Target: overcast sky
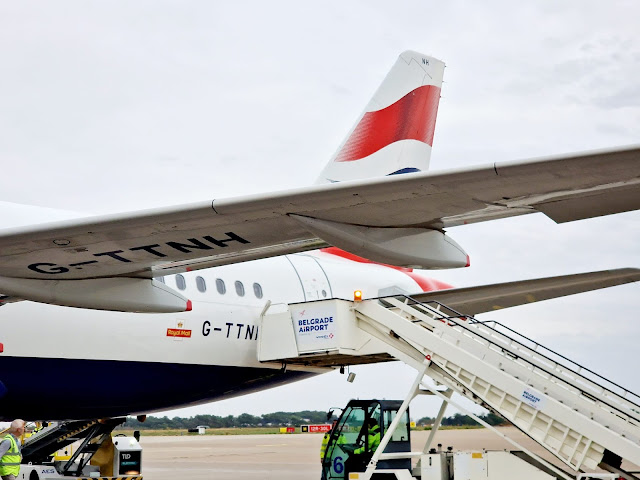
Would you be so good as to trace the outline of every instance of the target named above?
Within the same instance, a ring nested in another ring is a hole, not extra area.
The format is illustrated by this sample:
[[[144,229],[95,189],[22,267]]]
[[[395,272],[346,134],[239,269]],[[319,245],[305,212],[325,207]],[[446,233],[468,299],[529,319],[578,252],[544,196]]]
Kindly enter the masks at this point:
[[[640,3],[633,1],[446,1],[340,1],[310,2],[84,1],[3,2],[0,6],[0,154],[3,178],[0,200],[97,213],[131,210],[301,186],[312,183],[401,51],[412,48],[447,62],[431,162],[434,170],[640,143]],[[451,229],[449,234],[471,254],[471,268],[431,274],[459,286],[640,265],[640,214],[636,212],[557,226],[541,214]],[[484,317],[501,320],[639,392],[640,380],[635,367],[640,330],[638,284],[507,310]],[[169,415],[263,413],[278,410],[323,409],[344,403],[352,396],[402,398],[412,378],[411,370],[398,365],[353,368],[359,374],[353,385],[336,373],[255,395],[174,412]],[[414,407],[414,417],[436,413],[431,403],[422,401]]]

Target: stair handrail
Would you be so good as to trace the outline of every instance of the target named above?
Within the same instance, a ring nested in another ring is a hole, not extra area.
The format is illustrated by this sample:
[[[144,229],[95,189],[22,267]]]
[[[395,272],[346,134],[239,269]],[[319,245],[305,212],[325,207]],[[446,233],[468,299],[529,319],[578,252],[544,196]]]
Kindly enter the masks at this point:
[[[612,392],[630,402],[635,404],[636,402],[624,397],[627,393],[638,399],[638,406],[640,406],[640,395],[612,381],[592,370],[545,346],[533,340],[511,328],[495,320],[480,321],[476,320],[476,322],[484,325],[488,328],[495,331],[500,332],[487,324],[490,323],[505,329],[523,338],[539,347],[568,362],[579,368],[579,372],[569,366],[562,364],[531,348],[514,339],[516,343],[530,349],[548,359],[582,376],[582,371],[585,371],[589,373],[624,392],[622,395],[611,390]],[[591,380],[587,377],[583,377],[590,381],[596,383],[594,380]]]
[[[463,314],[444,304],[435,300],[431,300],[427,302],[421,302],[407,295],[393,295],[394,298],[402,297],[429,310],[434,314],[447,322],[451,322],[474,335],[478,336],[478,333],[459,321],[460,318],[471,319],[472,323],[478,323],[495,332],[511,340],[525,348],[533,351],[540,356],[554,363],[563,367],[587,381],[619,397],[623,400],[639,407],[635,402],[623,397],[617,393],[610,390],[606,387],[574,370],[570,367],[563,365],[540,352],[534,350],[515,339],[513,339],[507,335],[498,331],[469,315]],[[632,408],[628,408],[632,413],[612,404],[600,398],[594,399],[590,392],[586,391],[576,384],[571,386],[584,395],[604,404],[622,414],[633,419],[637,422],[640,422],[640,411],[636,411]],[[559,380],[563,383],[568,384],[567,380],[544,368],[534,364],[526,358],[516,355],[516,358],[520,358],[546,374]],[[638,397],[638,395],[614,383],[571,360],[567,359],[570,362],[579,367],[618,387]],[[455,316],[449,316],[443,315],[442,311],[436,309],[427,304],[436,304],[455,314]],[[481,337],[487,342],[498,347],[502,348],[504,347],[492,339]],[[553,350],[543,346],[537,342],[531,341],[552,353],[556,354]],[[383,302],[389,296],[377,298]],[[523,335],[519,334],[522,338],[527,338]],[[633,415],[634,412],[639,416]],[[559,353],[558,356],[562,357]]]

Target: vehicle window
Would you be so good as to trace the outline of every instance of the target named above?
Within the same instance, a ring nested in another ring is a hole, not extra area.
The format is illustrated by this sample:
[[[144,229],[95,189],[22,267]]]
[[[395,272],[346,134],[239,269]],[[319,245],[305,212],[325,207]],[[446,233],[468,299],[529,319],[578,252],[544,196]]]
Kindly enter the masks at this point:
[[[164,284],[166,283],[164,277],[156,277],[155,279],[160,282]]]
[[[260,299],[263,297],[263,291],[261,285],[258,283],[254,283],[253,286],[254,293],[257,298]]]
[[[196,284],[198,291],[203,292],[203,293],[206,292],[206,283],[204,278],[200,276],[197,276],[196,279]]]
[[[176,285],[179,290],[185,290],[186,286],[186,282],[184,276],[180,274],[177,274],[175,278],[176,282]]]
[[[245,291],[243,283],[240,281],[236,281],[235,283],[235,287],[237,295],[241,297],[242,297],[245,295]]]
[[[405,410],[405,412],[400,423],[396,429],[391,439],[391,442],[402,441],[407,441],[409,438],[409,434],[407,430],[408,417],[407,416],[408,414]],[[384,431],[386,432],[397,414],[397,411],[384,411]]]
[[[216,288],[218,292],[218,293],[222,295],[226,293],[226,287],[225,283],[222,279],[218,278],[216,280]]]

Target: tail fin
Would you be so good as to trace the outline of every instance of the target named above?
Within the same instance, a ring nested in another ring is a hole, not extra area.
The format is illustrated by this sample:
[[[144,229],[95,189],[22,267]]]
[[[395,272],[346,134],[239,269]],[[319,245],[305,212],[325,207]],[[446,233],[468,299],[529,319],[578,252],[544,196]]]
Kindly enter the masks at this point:
[[[365,110],[330,161],[325,167],[316,183],[335,182],[428,170],[445,63],[434,58],[410,51],[402,53],[368,104]]]

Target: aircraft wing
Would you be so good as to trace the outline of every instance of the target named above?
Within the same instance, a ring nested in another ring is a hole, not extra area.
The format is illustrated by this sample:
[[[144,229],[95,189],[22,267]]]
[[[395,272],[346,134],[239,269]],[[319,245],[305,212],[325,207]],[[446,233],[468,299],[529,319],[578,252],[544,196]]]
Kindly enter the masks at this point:
[[[413,232],[442,233],[442,228],[541,211],[557,222],[565,222],[640,208],[640,146],[571,156],[528,161],[498,163],[477,167],[437,172],[394,175],[378,179],[319,185],[284,192],[227,199],[217,199],[177,207],[81,219],[0,231],[0,277],[16,279],[65,280],[99,279],[107,277],[150,278],[183,271],[314,249],[331,244],[375,261],[404,265],[448,268],[453,265],[430,264],[416,250],[425,248],[419,235],[411,242]],[[12,292],[0,281],[0,293],[24,298],[24,287]],[[435,251],[447,242],[435,243]]]
[[[410,296],[423,304],[435,300],[461,313],[472,316],[477,314],[584,292],[633,282],[640,281],[640,269],[632,268],[619,269],[544,278],[471,287],[457,288],[423,293]]]

